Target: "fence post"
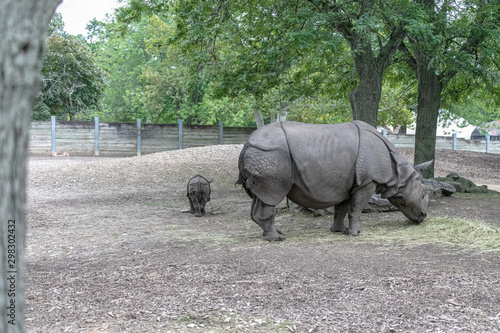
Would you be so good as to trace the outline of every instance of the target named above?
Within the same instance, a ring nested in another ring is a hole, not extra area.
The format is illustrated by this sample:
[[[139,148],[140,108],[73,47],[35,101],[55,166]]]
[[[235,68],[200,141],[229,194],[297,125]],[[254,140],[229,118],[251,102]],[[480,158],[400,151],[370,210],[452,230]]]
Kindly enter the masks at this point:
[[[387,137],[387,130],[386,129],[382,129],[382,135],[385,137]]]
[[[486,152],[489,153],[490,153],[490,135],[486,135]]]
[[[219,121],[219,144],[222,145],[223,143],[223,121]]]
[[[453,144],[452,148],[454,151],[457,150],[457,134],[455,133],[452,134],[453,140]]]
[[[141,150],[142,146],[141,137],[141,119],[137,119],[137,156],[141,156]]]
[[[99,156],[99,117],[94,117],[95,127],[95,156]]]
[[[179,135],[179,149],[180,151],[183,147],[182,139],[183,135],[182,130],[182,126],[183,122],[182,119],[178,119]]]
[[[55,137],[55,132],[56,118],[55,116],[51,116],[51,152],[52,154],[56,152]]]

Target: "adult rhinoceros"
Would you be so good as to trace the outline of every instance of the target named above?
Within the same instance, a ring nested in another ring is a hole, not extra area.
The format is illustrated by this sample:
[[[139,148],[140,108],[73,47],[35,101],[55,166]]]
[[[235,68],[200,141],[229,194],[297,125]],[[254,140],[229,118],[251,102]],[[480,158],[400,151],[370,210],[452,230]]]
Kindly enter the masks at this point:
[[[318,209],[335,206],[334,222],[330,231],[344,231],[344,218],[348,212],[349,226],[344,232],[351,235],[358,235],[361,231],[360,218],[362,211],[374,193],[379,193],[403,212],[410,220],[419,223],[425,218],[429,199],[421,183],[420,171],[430,165],[432,160],[415,167],[408,163],[392,144],[373,127],[361,121],[349,123],[330,125],[318,125],[293,122],[280,122],[267,125],[255,131],[249,138],[239,156],[239,177],[237,183],[242,185],[252,199],[251,218],[264,230],[263,235],[269,241],[284,240],[283,234],[274,227],[275,206],[287,197],[292,201],[304,207]]]

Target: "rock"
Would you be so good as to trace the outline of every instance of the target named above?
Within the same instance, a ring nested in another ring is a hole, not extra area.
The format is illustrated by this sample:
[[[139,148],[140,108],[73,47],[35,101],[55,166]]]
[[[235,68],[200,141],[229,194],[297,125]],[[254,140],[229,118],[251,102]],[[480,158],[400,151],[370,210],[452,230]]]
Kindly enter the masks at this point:
[[[460,182],[449,180],[451,181],[447,181],[445,182],[451,185],[455,188],[456,192],[459,193],[463,192],[463,188],[461,183]]]
[[[470,180],[466,178],[461,177],[456,173],[454,172],[449,174],[444,178],[436,178],[443,183],[447,183],[455,188],[456,192],[475,193],[486,193],[490,192],[486,185],[478,186]],[[443,194],[445,194],[443,190]]]
[[[460,176],[455,172],[453,172],[449,174],[445,177],[448,178],[449,178],[453,180],[457,180],[461,178],[461,176]]]
[[[395,206],[390,203],[388,199],[382,198],[381,198],[380,194],[374,194],[370,200],[368,204],[368,206],[363,209],[363,213],[380,212],[398,211],[398,210]]]
[[[465,190],[466,188],[477,187],[477,185],[475,183],[468,179],[464,178],[460,178],[456,180],[456,181],[462,184],[462,186],[464,189]]]
[[[486,185],[481,185],[483,186],[477,186],[465,188],[464,192],[465,191],[467,193],[488,193],[489,191]]]
[[[428,190],[429,195],[433,198],[439,198],[443,196],[449,196],[456,192],[456,188],[452,185],[446,182],[441,181],[437,179],[424,179],[423,178],[422,183],[430,188],[429,192]]]

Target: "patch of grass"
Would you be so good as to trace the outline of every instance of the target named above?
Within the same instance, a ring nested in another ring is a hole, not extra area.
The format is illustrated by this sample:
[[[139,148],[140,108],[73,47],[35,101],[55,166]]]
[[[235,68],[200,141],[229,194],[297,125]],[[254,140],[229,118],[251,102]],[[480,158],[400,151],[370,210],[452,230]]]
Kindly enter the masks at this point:
[[[418,245],[436,243],[458,246],[483,251],[500,251],[500,229],[492,227],[481,221],[473,221],[456,218],[440,217],[426,219],[422,224],[416,224],[410,221],[403,222],[399,221],[385,221],[365,226],[365,233],[361,236],[364,240],[374,242],[389,242],[402,243],[410,245]]]
[[[364,219],[362,223],[363,233],[358,237],[347,236],[342,233],[331,233],[328,229],[332,221],[333,216],[319,217],[313,217],[308,214],[281,214],[281,218],[277,218],[278,225],[281,219],[286,220],[286,228],[283,224],[286,239],[285,244],[299,243],[338,242],[338,241],[379,243],[387,245],[406,245],[411,246],[427,244],[438,244],[459,246],[465,249],[472,249],[480,251],[500,251],[500,229],[491,226],[481,221],[475,221],[456,218],[443,217],[427,218],[422,224],[417,224],[408,220],[380,218],[374,219]]]

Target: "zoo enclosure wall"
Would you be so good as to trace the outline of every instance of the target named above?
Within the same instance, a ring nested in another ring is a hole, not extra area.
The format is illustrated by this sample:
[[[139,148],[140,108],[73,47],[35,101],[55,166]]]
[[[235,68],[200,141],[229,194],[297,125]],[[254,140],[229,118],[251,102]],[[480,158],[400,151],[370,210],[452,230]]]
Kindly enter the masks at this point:
[[[135,123],[101,123],[97,121],[90,122],[47,121],[43,122],[35,121],[30,124],[29,135],[30,139],[28,149],[30,155],[50,155],[54,153],[67,153],[72,156],[87,156],[126,157],[172,150],[221,144],[243,144],[255,128],[237,127],[210,126],[202,125],[183,125],[181,120],[176,124],[144,124],[139,121]]]
[[[225,144],[243,144],[256,128],[246,127],[224,127],[220,122],[219,126],[193,125],[183,125],[181,120],[176,124],[143,124],[139,119],[137,123],[101,123],[97,120],[93,122],[74,122],[58,121],[41,122],[32,122],[29,131],[30,140],[29,145],[29,154],[34,155],[50,155],[55,151],[61,153],[66,152],[73,156],[102,156],[125,157],[186,148]],[[452,136],[447,137],[439,136],[436,142],[436,149],[451,149],[481,152],[487,152],[487,145],[490,153],[500,154],[500,141],[470,140],[459,138],[454,140]],[[415,135],[395,135],[389,134],[385,136],[397,147],[415,147]]]

